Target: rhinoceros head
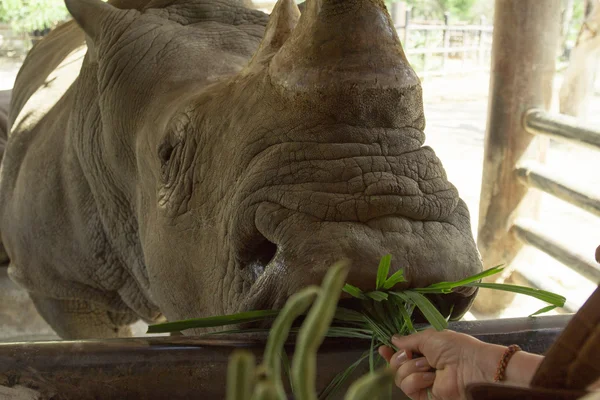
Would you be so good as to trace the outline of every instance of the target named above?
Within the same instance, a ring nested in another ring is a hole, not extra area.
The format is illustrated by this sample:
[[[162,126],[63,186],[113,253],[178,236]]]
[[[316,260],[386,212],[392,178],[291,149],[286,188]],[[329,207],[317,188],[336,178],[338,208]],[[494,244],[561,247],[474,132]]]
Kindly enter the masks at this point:
[[[365,289],[373,289],[379,259],[390,252],[393,257],[392,270],[403,268],[407,281],[398,287],[419,287],[443,280],[458,279],[482,270],[480,258],[472,237],[468,211],[432,149],[424,145],[424,117],[420,81],[408,63],[391,20],[382,0],[310,0],[302,16],[293,0],[279,0],[267,23],[266,15],[226,1],[172,0],[153,1],[142,11],[117,9],[99,0],[67,0],[68,7],[89,38],[88,71],[79,78],[93,80],[100,116],[92,129],[100,130],[99,153],[87,155],[104,166],[89,175],[103,175],[106,188],[97,188],[112,203],[115,192],[124,197],[112,207],[136,222],[132,240],[114,238],[114,242],[139,246],[143,275],[147,276],[151,298],[170,320],[220,313],[281,306],[288,296],[307,284],[319,283],[329,265],[343,257],[353,262],[348,282]],[[454,316],[464,313],[474,294],[472,290],[442,301],[455,304]]]

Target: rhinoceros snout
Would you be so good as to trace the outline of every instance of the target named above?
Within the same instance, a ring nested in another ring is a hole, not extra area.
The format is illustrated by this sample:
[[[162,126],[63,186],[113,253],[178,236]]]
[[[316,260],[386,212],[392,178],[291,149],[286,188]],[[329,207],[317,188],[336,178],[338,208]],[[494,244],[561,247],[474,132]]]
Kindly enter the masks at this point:
[[[262,202],[253,211],[253,235],[248,235],[240,267],[252,276],[253,282],[246,308],[280,308],[289,297],[304,286],[320,284],[328,268],[339,259],[347,259],[352,263],[347,282],[364,290],[374,290],[379,259],[386,254],[392,254],[392,267],[390,273],[403,268],[407,281],[398,285],[397,289],[425,286],[438,281],[461,279],[481,270],[481,261],[469,235],[459,231],[448,223],[433,221],[414,221],[402,216],[388,216],[365,223],[356,221],[326,221],[272,202]],[[459,317],[468,309],[475,294],[474,289],[468,291],[431,299],[446,316]]]

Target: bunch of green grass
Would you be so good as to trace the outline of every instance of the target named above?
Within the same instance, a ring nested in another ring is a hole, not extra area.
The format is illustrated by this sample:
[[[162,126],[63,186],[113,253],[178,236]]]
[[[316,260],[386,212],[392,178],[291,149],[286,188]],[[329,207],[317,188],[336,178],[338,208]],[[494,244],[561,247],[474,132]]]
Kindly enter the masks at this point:
[[[390,341],[393,334],[407,335],[417,331],[413,321],[413,311],[418,308],[430,325],[437,330],[447,329],[448,322],[428,299],[425,295],[448,294],[461,287],[472,287],[508,291],[531,296],[550,304],[531,315],[542,314],[555,308],[564,306],[565,298],[550,292],[515,285],[479,282],[483,278],[500,273],[504,269],[499,266],[462,280],[451,282],[440,282],[424,288],[416,288],[405,290],[392,290],[397,284],[405,281],[402,269],[389,276],[392,256],[386,255],[380,260],[376,281],[376,290],[366,292],[349,284],[339,285],[342,290],[360,301],[356,311],[341,307],[336,307],[341,291],[329,286],[325,295],[334,305],[331,317],[308,313],[305,323],[310,322],[311,315],[319,315],[320,321],[326,321],[326,327],[322,323],[320,333],[311,332],[316,337],[337,337],[367,339],[371,341],[370,349],[357,361],[339,374],[317,398],[324,399],[332,397],[356,368],[368,359],[370,370],[374,371],[377,363],[382,361],[375,359],[377,346],[386,345],[398,350]],[[281,345],[289,333],[298,333],[299,344],[303,328],[291,328],[292,322],[306,311],[310,303],[304,303],[302,307],[295,305],[291,313],[289,307],[298,301],[296,295],[291,297],[282,311],[274,310],[259,310],[230,315],[171,322],[150,326],[147,333],[171,332],[194,328],[205,328],[259,321],[277,317],[269,334],[269,342],[275,336]],[[236,329],[210,333],[211,335],[233,333],[268,332],[270,329]],[[297,294],[316,296],[319,288],[308,287]],[[329,276],[341,267],[334,266],[323,281],[325,286]],[[282,386],[275,384],[277,398],[281,398]],[[308,399],[313,397],[300,396],[294,391],[297,399]],[[273,351],[264,356],[272,360]],[[321,341],[313,348],[315,353]],[[274,373],[279,374],[279,366]],[[282,358],[286,354],[280,352]],[[270,347],[267,343],[267,353]]]
[[[227,400],[287,400],[281,371],[282,363],[287,357],[283,346],[290,332],[294,320],[308,311],[305,319],[298,332],[292,366],[287,368],[295,398],[299,400],[317,400],[316,382],[317,352],[324,339],[336,312],[336,307],[348,270],[348,263],[341,262],[334,265],[325,276],[321,287],[309,286],[290,297],[274,322],[269,335],[262,363],[256,367],[252,354],[244,350],[236,350],[230,359],[227,380]],[[367,374],[352,384],[344,397],[348,400],[365,400],[378,398],[393,382],[393,373],[388,369],[383,368],[378,371]]]

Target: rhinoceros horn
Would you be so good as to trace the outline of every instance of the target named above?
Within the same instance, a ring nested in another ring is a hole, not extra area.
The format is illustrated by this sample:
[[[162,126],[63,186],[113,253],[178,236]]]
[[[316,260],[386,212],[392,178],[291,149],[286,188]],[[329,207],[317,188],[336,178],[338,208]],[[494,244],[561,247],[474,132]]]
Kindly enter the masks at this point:
[[[269,60],[281,47],[289,38],[297,23],[300,17],[300,11],[294,0],[279,0],[273,9],[268,23],[266,27],[264,36],[259,47],[250,63],[250,68],[260,65]]]
[[[308,0],[306,8],[292,34],[272,60],[269,73],[273,81],[287,88],[296,90],[321,88],[325,86],[339,86],[345,82],[365,88],[388,88],[401,89],[420,85],[419,79],[408,63],[392,21],[382,0]]]

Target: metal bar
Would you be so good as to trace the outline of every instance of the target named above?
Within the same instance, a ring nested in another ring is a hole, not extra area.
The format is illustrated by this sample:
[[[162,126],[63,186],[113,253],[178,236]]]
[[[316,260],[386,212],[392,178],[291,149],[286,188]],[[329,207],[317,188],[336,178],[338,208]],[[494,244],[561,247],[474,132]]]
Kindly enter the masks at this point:
[[[517,175],[521,182],[527,186],[536,188],[578,207],[590,213],[600,217],[600,193],[596,192],[590,191],[588,187],[581,186],[577,187],[571,182],[558,176],[554,176],[550,170],[536,163],[531,163],[516,170]]]
[[[531,196],[525,197],[527,190],[515,177],[514,172],[522,156],[530,147],[533,136],[524,129],[522,121],[524,112],[531,107],[548,108],[551,100],[556,56],[559,41],[561,9],[561,0],[504,0],[495,2],[494,25],[492,52],[488,121],[484,145],[484,155],[477,241],[485,265],[509,265],[522,247],[522,243],[509,232],[518,208],[521,214],[535,215],[537,204]],[[474,302],[475,311],[482,313],[496,313],[511,301],[512,293],[482,293]]]
[[[526,244],[530,245],[549,255],[565,265],[596,284],[600,284],[600,269],[597,263],[591,258],[571,250],[566,247],[558,241],[548,236],[539,224],[534,221],[525,219],[518,219],[512,227],[511,230],[519,240]]]
[[[52,395],[62,400],[113,399],[123,400],[136,399],[223,399],[228,358],[234,349],[243,348],[255,354],[259,362],[263,352],[266,336],[246,335],[215,339],[184,337],[160,337],[124,339],[0,344],[0,385],[10,386],[17,383],[43,392],[42,400],[50,399]],[[448,328],[470,334],[486,342],[506,345],[515,343],[520,345],[524,350],[540,354],[545,352],[556,339],[570,320],[570,314],[535,318],[524,318],[484,321],[451,322]],[[359,358],[370,345],[370,340],[329,339],[321,346],[318,355],[317,388],[324,388],[334,376]],[[351,380],[368,372],[368,361],[352,375]],[[293,349],[291,340],[287,349],[290,357]],[[395,392],[393,398],[402,398],[400,392]]]
[[[525,128],[529,133],[534,134],[545,135],[555,139],[591,148],[595,150],[600,150],[600,131],[591,126],[587,126],[580,123],[574,117],[558,114],[549,113],[541,109],[529,109],[525,115],[524,122]]]

